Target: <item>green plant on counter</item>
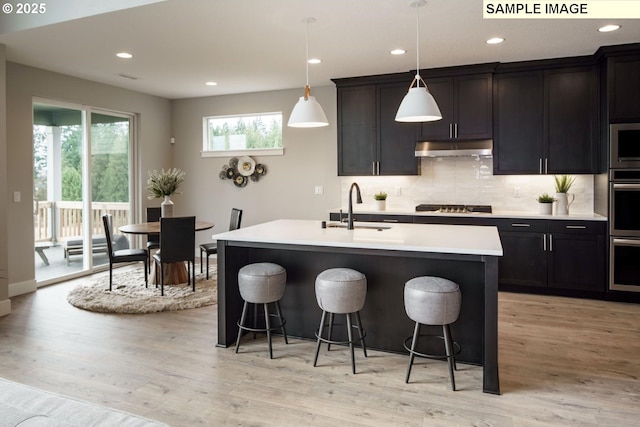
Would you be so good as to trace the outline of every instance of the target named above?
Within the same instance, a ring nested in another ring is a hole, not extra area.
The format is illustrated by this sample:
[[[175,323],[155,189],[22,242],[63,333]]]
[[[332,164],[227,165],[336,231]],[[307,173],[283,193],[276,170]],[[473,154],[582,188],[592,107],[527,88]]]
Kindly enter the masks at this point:
[[[382,191],[379,192],[374,195],[375,200],[386,200],[387,196],[387,193]]]
[[[576,178],[569,175],[564,175],[556,176],[554,175],[556,191],[558,193],[567,193],[573,184]]]
[[[546,193],[541,194],[543,195],[538,196],[537,201],[540,203],[553,203],[555,200],[555,198]]]

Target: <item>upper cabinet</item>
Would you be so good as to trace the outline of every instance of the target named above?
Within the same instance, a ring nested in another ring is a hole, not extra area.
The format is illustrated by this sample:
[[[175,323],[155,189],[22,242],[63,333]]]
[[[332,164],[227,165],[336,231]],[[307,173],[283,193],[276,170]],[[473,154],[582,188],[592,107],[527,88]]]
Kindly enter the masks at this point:
[[[449,77],[427,77],[425,80],[430,91],[437,103],[443,116],[442,120],[422,123],[420,135],[421,140],[436,141],[452,141],[486,139],[490,139],[492,135],[492,87],[493,77],[491,73],[484,73]]]
[[[636,54],[629,56],[616,56],[608,58],[607,65],[608,94],[609,102],[609,121],[613,123],[628,122],[632,121],[636,122],[640,120],[640,55]]]
[[[598,137],[598,73],[595,64],[582,66],[539,69],[498,73],[494,80],[494,174],[550,174],[563,173],[578,174],[597,173]]]
[[[411,74],[394,75],[387,80],[367,78],[340,79],[334,80],[337,86],[338,138],[338,176],[405,175],[418,175],[420,162],[415,156],[415,146],[418,134],[416,124],[395,122],[395,115],[411,81]]]

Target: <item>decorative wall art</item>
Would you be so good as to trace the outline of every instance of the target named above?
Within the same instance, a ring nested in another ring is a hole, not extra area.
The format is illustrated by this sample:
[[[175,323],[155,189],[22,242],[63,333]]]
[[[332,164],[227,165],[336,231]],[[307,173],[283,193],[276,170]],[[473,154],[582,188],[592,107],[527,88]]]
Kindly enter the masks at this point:
[[[266,166],[260,163],[256,164],[255,160],[248,156],[244,156],[240,158],[231,158],[228,165],[224,165],[219,175],[222,180],[228,179],[232,181],[234,185],[241,188],[246,186],[249,180],[256,182],[259,181],[260,177],[265,175],[267,171]]]

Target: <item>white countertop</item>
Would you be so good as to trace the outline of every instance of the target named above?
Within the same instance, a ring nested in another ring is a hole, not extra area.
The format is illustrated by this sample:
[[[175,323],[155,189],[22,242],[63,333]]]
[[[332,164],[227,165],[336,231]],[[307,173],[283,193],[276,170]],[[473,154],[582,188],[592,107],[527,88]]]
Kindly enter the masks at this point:
[[[356,226],[374,228],[358,228],[349,231],[344,227],[330,227],[338,222],[328,222],[328,228],[321,228],[321,221],[281,219],[236,230],[213,235],[214,239],[219,240],[331,247],[377,249],[422,252],[501,256],[503,252],[497,228],[490,226],[475,226],[420,224],[357,223]],[[380,230],[376,227],[385,228]]]
[[[394,210],[387,210],[383,211],[373,210],[362,210],[354,208],[354,214],[360,214],[383,215],[399,215],[422,216],[468,217],[503,218],[536,219],[554,220],[593,221],[606,221],[607,217],[593,213],[571,213],[568,215],[542,215],[537,212],[515,211],[508,211],[494,210],[491,214],[485,213],[453,213],[425,212]],[[339,213],[340,208],[329,211],[332,213]],[[343,215],[346,217],[347,210],[343,208]]]

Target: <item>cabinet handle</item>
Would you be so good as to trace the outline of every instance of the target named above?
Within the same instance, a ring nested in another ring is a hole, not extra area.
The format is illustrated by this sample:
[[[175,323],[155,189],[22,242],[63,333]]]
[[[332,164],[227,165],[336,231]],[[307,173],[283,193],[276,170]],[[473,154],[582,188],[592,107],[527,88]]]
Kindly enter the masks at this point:
[[[372,175],[376,175],[376,163],[374,160],[372,163]]]
[[[378,160],[376,163],[377,170],[376,171],[376,175],[380,175],[380,163]]]
[[[450,139],[453,138],[453,125],[451,122],[449,125],[449,137]]]
[[[394,219],[383,219],[383,222],[388,223],[398,223],[398,220]]]
[[[548,158],[545,158],[545,172],[543,173],[548,174]]]
[[[454,138],[458,139],[458,125],[456,122],[454,125]]]
[[[552,252],[553,250],[553,243],[552,234],[549,234],[549,251]]]
[[[528,227],[532,226],[530,224],[520,223],[512,223],[511,226],[514,227]]]
[[[568,225],[564,228],[569,229],[586,229],[587,227],[583,225]]]
[[[541,171],[543,171],[542,166],[543,162],[542,158],[539,158],[539,174],[540,174],[544,173]]]
[[[543,251],[547,252],[546,243],[546,233],[542,235],[543,243]]]

